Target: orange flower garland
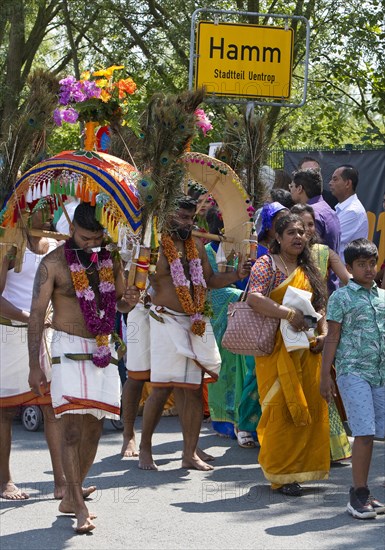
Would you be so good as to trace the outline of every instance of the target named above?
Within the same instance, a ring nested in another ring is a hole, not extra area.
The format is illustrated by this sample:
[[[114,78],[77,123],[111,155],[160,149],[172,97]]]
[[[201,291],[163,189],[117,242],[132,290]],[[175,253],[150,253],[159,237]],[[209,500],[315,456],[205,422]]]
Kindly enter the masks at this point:
[[[191,236],[185,241],[185,246],[186,256],[189,263],[189,268],[193,290],[193,298],[190,292],[190,282],[186,279],[176,246],[170,235],[163,234],[161,240],[163,251],[166,258],[170,265],[171,274],[178,299],[185,313],[191,315],[192,325],[191,329],[194,334],[201,336],[204,334],[206,325],[202,314],[205,306],[206,290],[206,284],[203,275],[201,262],[195,242]]]

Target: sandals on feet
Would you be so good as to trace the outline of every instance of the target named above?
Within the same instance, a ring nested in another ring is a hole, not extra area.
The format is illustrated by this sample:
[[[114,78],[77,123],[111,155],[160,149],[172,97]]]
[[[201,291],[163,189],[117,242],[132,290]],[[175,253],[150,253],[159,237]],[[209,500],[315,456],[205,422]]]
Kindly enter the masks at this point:
[[[296,482],[292,482],[294,483],[285,484],[277,489],[277,491],[287,496],[292,496],[297,497],[302,496],[303,492],[303,491],[302,487]]]
[[[250,432],[245,431],[241,431],[235,430],[236,435],[237,437],[238,445],[243,448],[255,448],[256,444]]]

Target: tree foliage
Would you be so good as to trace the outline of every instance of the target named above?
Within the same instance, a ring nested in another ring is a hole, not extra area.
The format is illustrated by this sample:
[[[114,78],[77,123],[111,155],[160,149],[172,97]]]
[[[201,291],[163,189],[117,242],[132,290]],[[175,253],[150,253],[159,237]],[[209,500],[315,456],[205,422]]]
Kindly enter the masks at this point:
[[[0,10],[0,141],[7,133],[12,119],[22,110],[26,97],[28,76],[35,67],[42,67],[59,76],[77,73],[81,70],[99,68],[114,64],[123,64],[138,84],[139,92],[138,110],[156,91],[179,93],[187,88],[188,78],[191,15],[197,8],[212,7],[212,2],[187,0],[94,0],[2,0]],[[310,68],[307,104],[301,108],[262,107],[255,110],[265,118],[267,143],[277,140],[283,145],[298,146],[312,145],[337,147],[346,143],[368,143],[380,145],[385,143],[385,33],[382,0],[342,2],[342,0],[237,0],[215,2],[215,8],[251,12],[301,15],[309,19],[311,26]],[[305,27],[301,22],[291,21],[295,31],[294,64],[294,90],[301,90],[303,85],[305,50]],[[209,109],[215,114],[215,129],[209,139],[219,142],[228,112],[239,111],[236,107],[210,105]],[[51,151],[66,144],[65,135],[56,133],[51,143]],[[263,24],[270,22],[264,15],[258,18],[245,15],[240,19]],[[207,139],[197,144],[202,151],[207,146]]]

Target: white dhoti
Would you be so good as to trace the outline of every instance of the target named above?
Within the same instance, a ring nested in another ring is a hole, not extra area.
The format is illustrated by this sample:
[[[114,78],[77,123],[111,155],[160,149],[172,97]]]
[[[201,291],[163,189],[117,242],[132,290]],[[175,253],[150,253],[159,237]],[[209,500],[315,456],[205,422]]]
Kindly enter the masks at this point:
[[[171,386],[195,389],[200,387],[204,374],[215,380],[218,379],[221,363],[220,355],[209,319],[205,317],[206,325],[206,330],[203,336],[197,336],[191,332],[191,319],[189,315],[179,313],[164,307],[152,305],[150,311],[151,357],[151,382],[155,386]]]
[[[54,331],[51,348],[52,362],[52,377],[51,388],[52,404],[56,416],[59,417],[63,414],[73,413],[82,414],[91,414],[100,419],[105,418],[120,419],[120,405],[121,387],[114,345],[110,345],[112,356],[111,362],[106,368],[98,368],[92,361],[92,355],[97,347],[95,339],[84,338],[63,332]]]
[[[126,351],[127,362],[126,366],[128,375],[131,379],[150,381],[151,358],[150,347],[150,332],[149,309],[139,302],[132,311],[128,312],[126,326],[127,324],[126,337],[125,343],[127,348]]]
[[[45,405],[52,402],[48,391],[42,398],[35,395],[31,390],[28,382],[29,372],[28,335],[28,329],[27,325],[12,321],[7,321],[3,319],[0,325],[1,340],[0,343],[0,407],[10,407],[22,405]],[[48,382],[51,380],[51,368],[47,340],[49,340],[49,329],[44,332],[42,345],[40,352],[40,365],[44,372]]]

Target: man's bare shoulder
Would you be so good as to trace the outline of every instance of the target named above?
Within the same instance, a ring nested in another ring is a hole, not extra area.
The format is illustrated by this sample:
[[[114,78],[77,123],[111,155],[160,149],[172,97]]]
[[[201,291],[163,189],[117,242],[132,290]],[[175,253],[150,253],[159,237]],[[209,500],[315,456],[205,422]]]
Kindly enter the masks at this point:
[[[50,276],[56,278],[61,276],[68,271],[68,264],[65,257],[64,250],[64,246],[58,246],[58,247],[46,255],[43,259],[40,265],[44,265],[48,272]]]
[[[44,261],[48,264],[55,264],[56,262],[67,263],[65,259],[64,250],[64,246],[60,245],[45,256],[43,260]]]

